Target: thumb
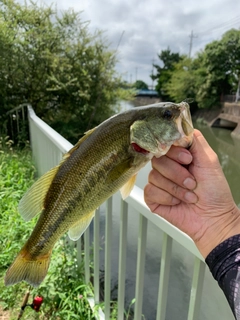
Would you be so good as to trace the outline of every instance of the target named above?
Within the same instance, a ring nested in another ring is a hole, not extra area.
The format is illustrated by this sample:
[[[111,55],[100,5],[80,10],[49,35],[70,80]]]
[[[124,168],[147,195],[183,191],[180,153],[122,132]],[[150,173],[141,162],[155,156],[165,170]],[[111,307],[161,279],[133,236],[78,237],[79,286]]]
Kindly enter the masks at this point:
[[[208,143],[200,131],[196,129],[194,129],[194,133],[193,142],[189,150],[191,153],[193,157],[193,162],[195,167],[196,166],[201,168],[218,167],[219,165],[218,157],[217,155],[209,145]]]

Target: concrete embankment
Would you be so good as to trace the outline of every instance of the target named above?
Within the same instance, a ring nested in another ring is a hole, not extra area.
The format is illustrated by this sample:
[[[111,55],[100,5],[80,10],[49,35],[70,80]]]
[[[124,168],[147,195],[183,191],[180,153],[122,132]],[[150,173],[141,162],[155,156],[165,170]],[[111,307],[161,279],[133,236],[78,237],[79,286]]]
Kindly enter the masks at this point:
[[[232,130],[231,135],[235,137],[240,139],[240,104],[236,103],[225,103],[222,110],[219,113],[216,117],[209,122],[209,125],[213,127],[227,128]]]
[[[208,110],[202,109],[198,110],[194,113],[192,117],[194,121],[202,121],[207,123],[210,127],[214,127],[225,128],[232,130],[231,135],[235,137],[240,139],[240,104],[236,103],[225,103],[222,108]]]

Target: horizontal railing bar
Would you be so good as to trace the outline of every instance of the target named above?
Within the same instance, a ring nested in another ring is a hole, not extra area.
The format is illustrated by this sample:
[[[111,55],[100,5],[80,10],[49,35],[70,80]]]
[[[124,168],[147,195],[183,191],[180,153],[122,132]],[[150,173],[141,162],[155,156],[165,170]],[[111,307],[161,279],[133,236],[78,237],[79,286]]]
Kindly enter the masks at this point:
[[[26,103],[22,104],[6,112],[7,115],[11,114],[25,107],[28,107],[32,108],[30,104]]]
[[[195,245],[193,241],[190,237],[180,230],[159,216],[155,214],[151,213],[144,200],[143,190],[135,185],[129,197],[124,200],[135,209],[145,216],[146,218],[179,243],[200,259],[200,260],[205,261]]]
[[[38,127],[44,133],[48,139],[52,141],[62,153],[65,153],[70,150],[73,146],[70,142],[63,137],[53,129],[37,116],[31,106],[29,104],[28,109],[28,113],[30,118],[34,121],[34,125]]]

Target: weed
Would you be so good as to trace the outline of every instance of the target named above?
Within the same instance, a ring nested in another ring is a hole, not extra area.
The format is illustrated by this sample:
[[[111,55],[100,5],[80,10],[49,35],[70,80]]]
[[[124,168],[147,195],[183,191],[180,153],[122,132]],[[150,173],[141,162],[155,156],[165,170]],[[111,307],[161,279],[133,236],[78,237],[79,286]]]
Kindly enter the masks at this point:
[[[4,284],[4,276],[7,269],[22,246],[28,238],[36,222],[36,219],[26,222],[21,218],[17,210],[18,203],[24,193],[34,182],[35,170],[33,166],[29,149],[25,149],[20,151],[13,148],[11,141],[2,138],[0,142],[0,222],[1,224],[0,233],[0,303],[4,309],[10,309],[12,313],[12,319],[16,319],[18,313],[25,293],[29,288],[28,284],[22,283],[7,287]],[[94,319],[97,313],[97,309],[93,313],[89,305],[87,298],[92,293],[91,286],[84,283],[83,268],[77,267],[76,253],[76,249],[66,245],[62,238],[56,245],[54,249],[48,274],[46,278],[39,288],[32,290],[31,300],[35,295],[40,295],[44,297],[44,302],[40,312],[36,313],[28,307],[24,313],[22,319],[39,319],[43,320],[48,319],[77,319],[81,320]]]

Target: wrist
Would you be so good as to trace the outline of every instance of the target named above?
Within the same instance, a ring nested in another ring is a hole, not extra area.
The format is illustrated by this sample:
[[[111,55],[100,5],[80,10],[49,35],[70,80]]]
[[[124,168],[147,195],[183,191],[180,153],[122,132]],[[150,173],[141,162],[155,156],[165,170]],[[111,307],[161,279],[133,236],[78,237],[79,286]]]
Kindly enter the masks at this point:
[[[227,239],[235,235],[240,234],[240,210],[236,205],[230,211],[217,217],[213,217],[209,218],[208,226],[204,232],[202,232],[202,236],[198,236],[194,241],[198,249],[205,259],[211,251],[221,243]]]

